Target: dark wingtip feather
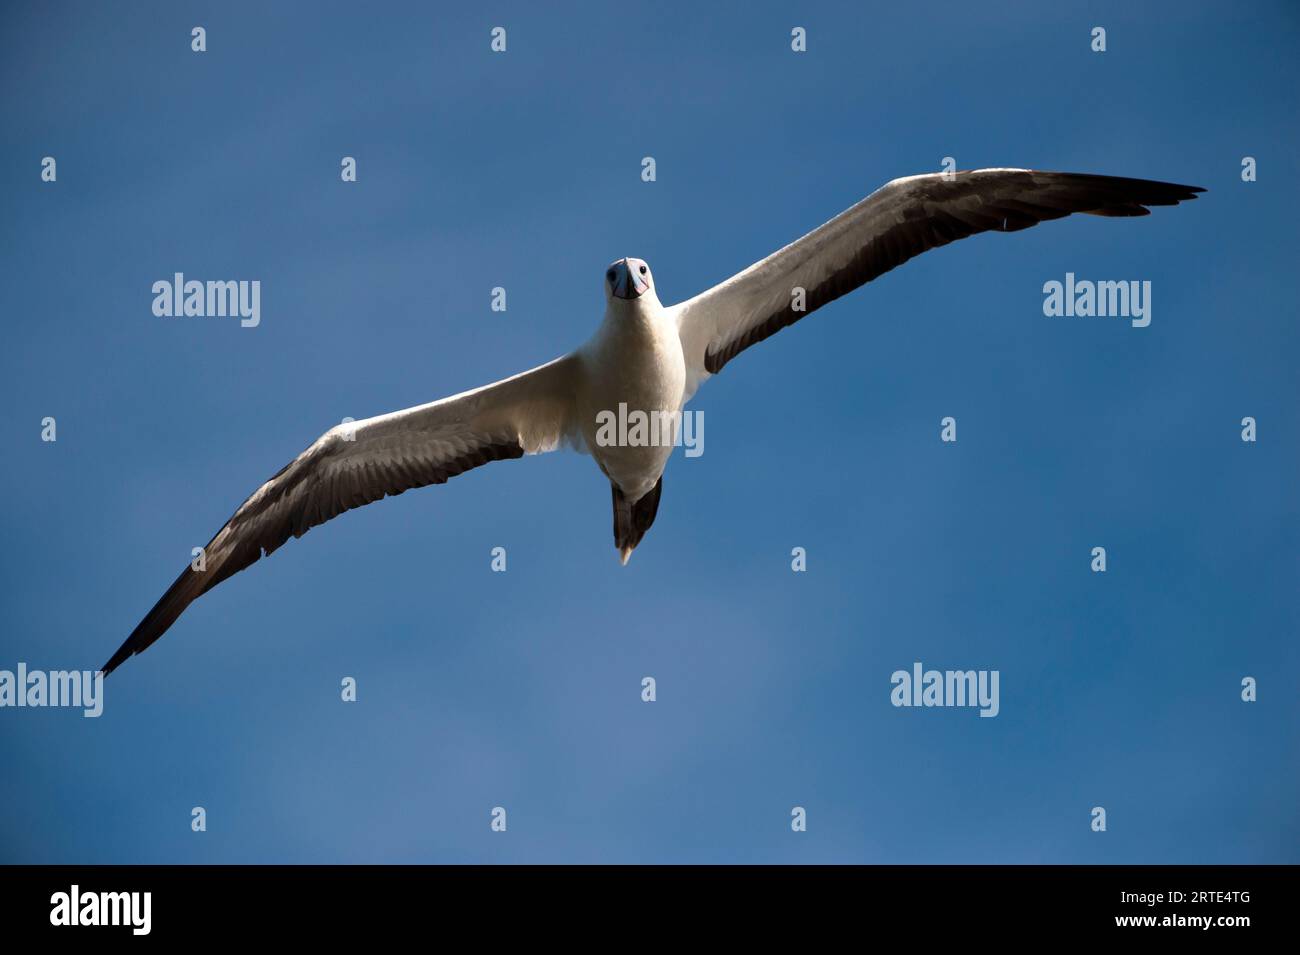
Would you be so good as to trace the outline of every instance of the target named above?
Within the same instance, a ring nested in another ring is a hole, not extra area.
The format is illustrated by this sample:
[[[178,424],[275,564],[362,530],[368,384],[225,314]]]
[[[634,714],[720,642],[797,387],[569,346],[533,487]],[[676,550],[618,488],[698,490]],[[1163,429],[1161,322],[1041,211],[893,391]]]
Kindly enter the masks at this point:
[[[104,666],[103,671],[105,677],[132,656],[144,651],[165,633],[190,603],[217,582],[210,577],[207,581],[200,580],[191,567],[187,567],[142,620]],[[214,571],[223,569],[217,566]]]
[[[1190,201],[1207,190],[1203,187],[1153,180],[1085,173],[1064,173],[1041,170],[1033,170],[1039,174],[1069,180],[1081,185],[1091,185],[1103,190],[1116,190],[1127,199],[1145,206],[1158,205],[1175,205],[1183,201]]]
[[[152,622],[156,615],[156,607],[135,629],[101,669],[105,677],[112,673],[115,669],[132,656],[148,647],[161,635],[161,630],[145,639],[143,632],[148,624]]]
[[[114,671],[117,667],[134,653],[130,646],[131,642],[129,638],[123,644],[101,668],[102,675],[106,677]]]

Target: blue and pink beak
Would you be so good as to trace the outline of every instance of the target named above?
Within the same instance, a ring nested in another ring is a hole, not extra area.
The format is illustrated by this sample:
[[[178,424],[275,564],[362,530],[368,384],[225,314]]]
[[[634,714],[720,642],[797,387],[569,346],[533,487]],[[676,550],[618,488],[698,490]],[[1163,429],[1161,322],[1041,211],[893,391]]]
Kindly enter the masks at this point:
[[[621,299],[630,300],[638,298],[649,288],[648,271],[644,263],[634,259],[624,258],[615,262],[608,268],[606,276],[609,282],[614,296]]]

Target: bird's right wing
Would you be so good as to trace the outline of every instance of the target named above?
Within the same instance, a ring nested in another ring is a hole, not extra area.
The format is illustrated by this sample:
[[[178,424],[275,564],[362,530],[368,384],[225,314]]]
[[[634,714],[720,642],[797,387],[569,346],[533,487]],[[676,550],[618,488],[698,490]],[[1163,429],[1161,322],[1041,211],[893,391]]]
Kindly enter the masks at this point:
[[[573,401],[579,358],[572,354],[513,377],[431,403],[333,427],[249,497],[203,550],[202,570],[187,568],[104,666],[105,675],[161,637],[190,603],[220,582],[276,550],[288,540],[351,509],[422,486],[438,483],[489,462],[552,450],[564,443],[580,443]]]

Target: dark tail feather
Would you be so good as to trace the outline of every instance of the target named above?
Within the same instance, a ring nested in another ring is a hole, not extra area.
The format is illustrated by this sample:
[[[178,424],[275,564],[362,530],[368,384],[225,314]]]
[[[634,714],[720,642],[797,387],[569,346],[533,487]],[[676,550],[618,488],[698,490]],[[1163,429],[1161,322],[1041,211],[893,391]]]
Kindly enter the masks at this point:
[[[631,555],[653,523],[657,514],[662,488],[662,475],[653,489],[636,502],[630,502],[617,485],[611,482],[613,502],[615,544],[620,552],[621,562],[625,565]]]

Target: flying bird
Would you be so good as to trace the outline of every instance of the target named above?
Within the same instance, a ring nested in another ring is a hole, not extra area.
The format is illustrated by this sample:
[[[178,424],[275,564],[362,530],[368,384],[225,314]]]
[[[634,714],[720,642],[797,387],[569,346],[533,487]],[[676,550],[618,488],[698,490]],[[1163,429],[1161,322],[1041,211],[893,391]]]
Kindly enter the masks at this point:
[[[591,339],[572,353],[504,380],[423,405],[333,427],[253,493],[203,549],[203,570],[187,567],[104,666],[105,675],[158,640],[196,598],[280,546],[344,512],[413,488],[439,483],[485,464],[570,446],[590,454],[611,483],[614,542],[624,565],[657,517],[667,459],[681,412],[701,384],[748,348],[920,253],[981,232],[1011,232],[1079,212],[1102,216],[1144,216],[1151,206],[1175,205],[1205,191],[1198,187],[1129,178],[997,168],[896,178],[822,226],[701,294],[670,307],[660,303],[650,266],[638,257],[619,258],[604,271],[605,314]],[[610,416],[627,408],[668,426],[657,434],[610,437]]]

